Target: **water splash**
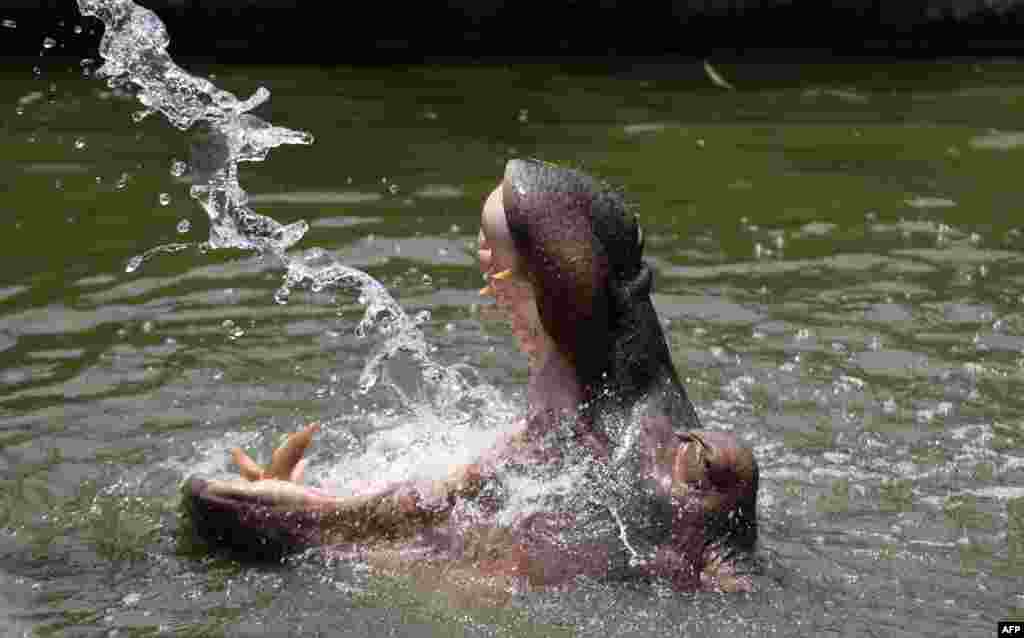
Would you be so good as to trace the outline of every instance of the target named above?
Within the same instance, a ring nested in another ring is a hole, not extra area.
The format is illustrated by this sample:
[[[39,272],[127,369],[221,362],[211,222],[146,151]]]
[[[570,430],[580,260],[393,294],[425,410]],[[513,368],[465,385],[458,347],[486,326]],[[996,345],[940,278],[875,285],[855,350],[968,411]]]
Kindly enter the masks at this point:
[[[137,121],[151,113],[159,113],[181,131],[194,131],[191,196],[210,217],[209,239],[198,247],[203,250],[225,248],[251,250],[279,260],[285,271],[284,280],[274,299],[286,304],[292,288],[307,283],[314,292],[332,288],[354,289],[366,310],[356,332],[362,337],[376,329],[386,339],[369,358],[360,377],[359,390],[365,394],[379,382],[383,364],[399,352],[409,353],[422,369],[424,380],[439,390],[433,398],[446,407],[469,386],[456,369],[441,366],[430,359],[430,348],[419,326],[425,320],[422,315],[410,318],[382,285],[368,274],[331,259],[324,250],[312,247],[295,258],[286,252],[303,238],[309,227],[304,220],[285,225],[253,210],[239,180],[239,163],[264,161],[271,150],[284,145],[309,145],[315,140],[310,133],[276,126],[250,113],[270,99],[270,91],[262,86],[244,100],[203,78],[196,77],[178,66],[166,52],[171,40],[163,23],[153,12],[128,0],[77,0],[81,14],[98,18],[106,26],[98,49],[104,64],[94,73],[114,89],[130,88],[144,108],[133,119]],[[129,260],[125,270],[132,273],[153,256],[178,252],[194,245],[176,243],[153,248]],[[176,176],[184,175],[185,165],[176,160],[171,171]]]

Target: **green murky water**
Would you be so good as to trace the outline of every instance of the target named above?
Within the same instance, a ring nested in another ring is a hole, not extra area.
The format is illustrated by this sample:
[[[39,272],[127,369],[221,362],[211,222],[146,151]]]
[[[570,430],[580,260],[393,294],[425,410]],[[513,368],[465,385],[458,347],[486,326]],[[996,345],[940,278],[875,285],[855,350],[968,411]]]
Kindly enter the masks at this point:
[[[242,180],[256,209],[283,222],[305,219],[313,226],[300,245],[317,246],[381,279],[410,312],[431,310],[427,331],[441,363],[466,363],[503,393],[500,410],[515,412],[526,368],[509,331],[480,305],[473,247],[479,206],[510,156],[537,156],[579,165],[625,187],[641,211],[657,294],[679,368],[708,427],[734,429],[757,450],[763,468],[759,591],[741,596],[675,594],[655,588],[583,585],[577,591],[525,593],[503,608],[476,604],[315,555],[272,566],[245,566],[178,543],[177,485],[190,472],[227,473],[227,448],[241,443],[265,455],[278,434],[317,418],[326,424],[313,460],[322,471],[346,460],[352,436],[403,421],[427,428],[432,415],[407,411],[390,391],[354,394],[358,373],[373,344],[352,334],[362,310],[342,293],[296,292],[286,306],[273,302],[281,275],[274,263],[243,253],[186,250],[125,274],[127,260],[160,243],[206,239],[207,222],[171,169],[173,159],[189,161],[189,138],[154,118],[132,124],[137,104],[78,74],[77,62],[48,59],[39,71],[8,65],[0,83],[0,228],[5,239],[0,271],[0,620],[11,636],[480,635],[549,636],[777,635],[988,636],[1000,618],[1024,615],[1024,179],[1024,64],[1013,61],[794,65],[721,65],[736,91],[718,90],[690,62],[587,67],[526,64],[363,69],[298,67],[200,68],[224,87],[246,95],[263,83],[275,96],[259,113],[277,124],[312,131],[316,145],[276,150],[266,164],[246,165]]]

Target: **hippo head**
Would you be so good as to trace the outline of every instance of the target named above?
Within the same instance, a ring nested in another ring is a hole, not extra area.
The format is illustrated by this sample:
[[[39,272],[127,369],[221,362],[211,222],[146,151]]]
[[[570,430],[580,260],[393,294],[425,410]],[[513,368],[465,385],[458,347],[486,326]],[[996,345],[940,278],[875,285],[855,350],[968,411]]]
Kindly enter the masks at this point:
[[[697,419],[672,366],[664,336],[650,300],[652,273],[642,259],[643,237],[637,216],[630,211],[620,192],[579,171],[535,160],[509,160],[502,181],[487,199],[482,215],[479,253],[481,269],[490,280],[487,289],[510,314],[513,330],[531,361],[531,380],[527,395],[532,408],[572,408],[584,403],[595,421],[615,403],[628,406],[667,386],[672,392],[658,392],[663,410],[680,420],[683,427],[697,425]]]
[[[680,442],[673,432],[699,429],[699,421],[672,364],[665,338],[650,298],[653,274],[642,259],[643,239],[637,219],[617,191],[582,172],[534,160],[510,160],[500,183],[488,197],[483,208],[479,241],[479,264],[489,283],[485,289],[510,316],[513,331],[530,361],[528,427],[546,428],[569,422],[583,449],[614,461],[610,477],[624,476],[625,484],[643,473],[650,450],[671,450]],[[283,480],[293,476],[273,470],[266,474],[278,480],[230,481],[191,479],[185,485],[187,513],[202,537],[250,554],[270,555],[323,542],[321,512],[331,511],[331,495]],[[693,511],[695,530],[703,527],[705,511]],[[695,504],[704,495],[696,486],[686,493]],[[569,420],[547,418],[551,411],[572,413]],[[264,477],[257,468],[248,472],[250,479]],[[624,502],[622,512],[641,511]],[[705,439],[708,449],[718,440]]]

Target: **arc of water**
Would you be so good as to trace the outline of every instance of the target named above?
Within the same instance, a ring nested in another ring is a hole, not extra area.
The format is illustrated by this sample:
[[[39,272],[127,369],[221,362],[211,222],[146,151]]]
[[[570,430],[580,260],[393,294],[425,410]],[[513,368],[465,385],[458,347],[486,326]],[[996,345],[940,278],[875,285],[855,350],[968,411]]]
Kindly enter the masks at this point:
[[[171,41],[165,26],[155,13],[128,0],[77,0],[81,14],[98,18],[106,26],[98,50],[104,62],[96,73],[112,87],[133,85],[144,110],[135,120],[156,111],[182,132],[198,125],[208,127],[206,155],[214,160],[203,182],[191,186],[190,193],[211,219],[209,239],[202,246],[212,249],[234,247],[276,257],[285,269],[284,281],[274,298],[285,304],[292,288],[307,281],[315,292],[330,287],[359,289],[359,300],[367,307],[356,331],[361,337],[376,327],[387,339],[368,359],[360,376],[359,390],[365,393],[377,384],[383,364],[401,350],[409,353],[420,366],[425,381],[444,390],[436,396],[446,403],[457,399],[469,385],[455,369],[442,366],[431,360],[429,346],[419,326],[430,314],[409,317],[382,284],[366,273],[335,261],[319,248],[308,249],[298,259],[286,254],[309,230],[305,220],[285,225],[248,207],[248,196],[238,181],[238,164],[263,161],[274,147],[293,144],[308,145],[315,141],[311,134],[273,125],[249,112],[270,99],[270,91],[261,86],[245,101],[203,78],[196,77],[178,66],[166,51]],[[153,255],[181,251],[182,244],[155,247],[129,261],[127,271],[132,272]]]

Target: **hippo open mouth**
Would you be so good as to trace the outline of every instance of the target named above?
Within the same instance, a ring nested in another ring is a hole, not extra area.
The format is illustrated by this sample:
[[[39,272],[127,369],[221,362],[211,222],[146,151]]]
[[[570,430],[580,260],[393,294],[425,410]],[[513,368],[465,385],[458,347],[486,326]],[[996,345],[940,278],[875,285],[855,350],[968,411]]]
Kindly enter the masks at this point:
[[[503,556],[491,568],[543,586],[614,572],[624,555],[632,572],[667,579],[679,589],[745,589],[750,583],[734,576],[732,555],[752,549],[756,538],[757,464],[750,450],[740,446],[732,433],[704,431],[675,370],[651,297],[652,271],[642,260],[643,240],[637,217],[628,210],[620,193],[580,172],[533,160],[511,160],[501,183],[487,198],[482,212],[478,256],[487,284],[480,293],[494,297],[529,361],[526,417],[504,433],[495,447],[441,480],[400,482],[369,494],[341,497],[299,484],[305,464],[302,455],[318,428],[314,425],[292,435],[264,469],[239,450],[233,451],[242,479],[230,480],[191,478],[184,485],[185,509],[198,536],[253,557],[273,557],[309,546],[347,544],[367,547],[380,541],[428,540],[436,555],[481,565],[469,552],[466,538],[483,530],[500,531]],[[504,482],[510,468],[529,468],[579,481],[568,499],[548,501],[541,509],[505,520],[493,487]]]

